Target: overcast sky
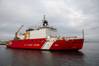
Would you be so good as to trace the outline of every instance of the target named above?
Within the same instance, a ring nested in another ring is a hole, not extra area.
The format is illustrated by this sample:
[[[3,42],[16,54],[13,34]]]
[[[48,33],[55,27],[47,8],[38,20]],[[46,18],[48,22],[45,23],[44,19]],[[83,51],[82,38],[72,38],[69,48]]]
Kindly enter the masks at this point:
[[[0,0],[0,40],[5,40],[12,39],[14,36],[15,31],[22,25],[24,25],[23,30],[30,26],[41,24],[43,16],[44,15],[46,15],[46,19],[47,19],[50,25],[55,26],[58,30],[59,35],[80,35],[83,28],[84,30],[85,28],[85,35],[86,39],[95,40],[99,40],[99,0]]]

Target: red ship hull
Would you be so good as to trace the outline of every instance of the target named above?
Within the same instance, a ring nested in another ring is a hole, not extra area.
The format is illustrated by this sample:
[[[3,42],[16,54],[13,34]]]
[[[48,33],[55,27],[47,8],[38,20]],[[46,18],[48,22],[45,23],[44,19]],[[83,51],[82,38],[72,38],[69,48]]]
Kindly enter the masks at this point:
[[[7,47],[12,48],[18,48],[22,49],[20,48],[25,49],[35,49],[48,50],[78,50],[82,48],[83,46],[84,39],[71,39],[67,40],[61,39],[63,40],[57,40],[52,43],[53,44],[47,43],[46,44],[47,40],[46,38],[41,38],[43,39],[33,39],[19,40],[13,40],[9,41],[8,45],[7,46]],[[49,46],[49,44],[50,44],[50,45]]]

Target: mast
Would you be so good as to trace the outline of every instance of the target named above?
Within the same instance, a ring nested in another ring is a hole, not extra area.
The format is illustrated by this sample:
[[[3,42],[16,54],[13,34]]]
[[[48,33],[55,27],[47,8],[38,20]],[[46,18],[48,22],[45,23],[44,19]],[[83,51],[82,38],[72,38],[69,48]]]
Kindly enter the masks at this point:
[[[46,15],[44,15],[43,18],[44,21],[46,16]]]
[[[84,40],[84,28],[82,31],[82,37]]]
[[[47,27],[48,26],[48,22],[45,18],[45,14],[43,17],[43,27]]]

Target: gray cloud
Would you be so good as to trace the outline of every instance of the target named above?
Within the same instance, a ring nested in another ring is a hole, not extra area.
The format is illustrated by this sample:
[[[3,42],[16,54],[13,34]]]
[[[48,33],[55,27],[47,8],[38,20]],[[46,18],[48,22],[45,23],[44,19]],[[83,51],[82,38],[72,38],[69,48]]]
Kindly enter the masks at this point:
[[[98,20],[99,14],[99,10],[98,6],[99,2],[98,0],[0,0],[0,31],[0,38],[1,40],[5,40],[12,39],[14,36],[15,31],[22,25],[23,25],[24,23],[25,27],[28,27],[34,25],[41,24],[42,17],[45,13],[46,14],[46,18],[49,22],[49,24],[58,28],[58,33],[61,35],[81,35],[81,31],[84,27],[85,31],[85,33],[86,39],[99,40],[99,18]],[[23,30],[26,29],[26,28],[23,28]]]

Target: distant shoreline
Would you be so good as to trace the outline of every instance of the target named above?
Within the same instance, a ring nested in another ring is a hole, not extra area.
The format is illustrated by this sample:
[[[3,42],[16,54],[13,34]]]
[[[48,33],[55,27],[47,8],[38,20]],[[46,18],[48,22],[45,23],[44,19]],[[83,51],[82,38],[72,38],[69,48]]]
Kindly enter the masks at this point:
[[[7,45],[5,44],[0,44],[1,45]]]
[[[98,43],[99,41],[83,41],[87,43],[87,42],[89,43],[93,42],[91,43]]]

